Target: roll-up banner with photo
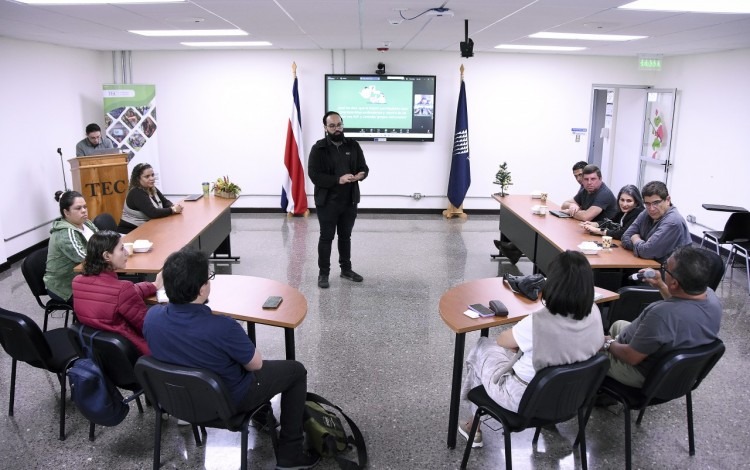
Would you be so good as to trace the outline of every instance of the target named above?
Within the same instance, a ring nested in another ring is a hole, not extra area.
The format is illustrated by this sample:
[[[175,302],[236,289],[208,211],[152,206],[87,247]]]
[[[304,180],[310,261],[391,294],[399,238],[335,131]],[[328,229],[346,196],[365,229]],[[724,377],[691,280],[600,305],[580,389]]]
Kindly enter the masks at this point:
[[[158,126],[155,93],[155,85],[119,84],[104,84],[103,89],[103,100],[105,116],[106,136],[118,147],[128,155],[128,168],[132,171],[133,167],[139,163],[148,163],[153,167],[158,186],[160,171],[158,148]]]

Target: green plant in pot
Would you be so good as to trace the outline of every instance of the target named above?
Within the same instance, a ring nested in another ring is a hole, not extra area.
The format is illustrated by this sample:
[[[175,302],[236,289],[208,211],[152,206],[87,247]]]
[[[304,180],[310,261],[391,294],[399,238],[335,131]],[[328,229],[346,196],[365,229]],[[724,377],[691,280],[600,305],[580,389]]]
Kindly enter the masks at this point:
[[[223,176],[218,178],[213,184],[212,190],[216,196],[220,197],[231,198],[237,198],[241,191],[241,187],[236,184],[231,182],[227,176]]]
[[[500,185],[500,191],[499,195],[504,198],[505,192],[509,186],[513,184],[512,181],[511,174],[507,167],[507,162],[503,162],[499,167],[499,169],[495,176],[496,180],[492,183]]]

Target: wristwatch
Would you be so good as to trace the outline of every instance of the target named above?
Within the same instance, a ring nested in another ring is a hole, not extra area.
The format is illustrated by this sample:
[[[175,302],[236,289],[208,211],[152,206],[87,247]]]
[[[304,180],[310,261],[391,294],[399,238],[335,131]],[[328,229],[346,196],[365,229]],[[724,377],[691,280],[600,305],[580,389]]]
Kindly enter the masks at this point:
[[[614,339],[610,339],[606,340],[603,346],[603,350],[606,352],[607,350],[608,352],[610,348],[612,343],[616,342],[616,339],[612,338]]]

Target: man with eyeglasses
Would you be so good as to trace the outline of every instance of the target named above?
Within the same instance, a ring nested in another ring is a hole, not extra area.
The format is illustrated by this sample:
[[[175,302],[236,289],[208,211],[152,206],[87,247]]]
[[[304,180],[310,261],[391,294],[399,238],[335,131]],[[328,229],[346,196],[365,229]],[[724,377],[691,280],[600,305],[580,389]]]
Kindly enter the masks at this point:
[[[114,149],[114,145],[106,136],[102,136],[100,125],[93,123],[87,125],[85,131],[87,136],[76,145],[76,157],[94,155],[104,149]]]
[[[561,209],[569,214],[577,220],[584,221],[601,221],[614,218],[619,208],[617,201],[613,193],[602,180],[601,170],[595,165],[586,165],[582,170],[582,174],[581,187],[573,199],[562,202]],[[578,182],[575,169],[574,174]]]
[[[623,320],[617,321],[610,328],[610,336],[606,336],[602,349],[609,354],[610,364],[609,376],[628,386],[640,388],[649,372],[658,358],[669,351],[706,345],[717,339],[722,315],[722,307],[720,301],[708,284],[711,273],[710,259],[701,249],[686,246],[676,249],[663,266],[664,275],[656,270],[656,277],[644,280],[651,285],[658,288],[664,300],[652,303],[631,323]]]
[[[645,209],[636,219],[621,237],[623,247],[634,252],[637,257],[645,259],[652,259],[663,263],[671,253],[679,247],[692,244],[692,240],[686,222],[677,210],[672,204],[666,185],[660,181],[653,181],[646,184],[642,190]]]
[[[291,360],[265,360],[238,322],[227,316],[214,314],[207,304],[214,275],[209,269],[208,258],[204,253],[190,248],[185,248],[168,256],[163,266],[162,277],[169,303],[156,305],[149,310],[144,321],[143,332],[154,359],[177,365],[211,370],[219,376],[227,387],[238,411],[253,410],[263,405],[266,410],[272,397],[281,393],[280,418],[281,428],[276,456],[278,470],[305,469],[314,467],[320,458],[306,453],[303,448],[303,424],[308,372],[300,362]],[[269,423],[259,423],[275,425],[275,418]]]
[[[315,186],[314,197],[320,228],[320,234],[318,246],[318,263],[319,269],[318,288],[329,288],[330,260],[333,240],[338,231],[338,248],[341,277],[354,282],[363,282],[363,277],[352,270],[351,255],[351,235],[357,215],[357,206],[360,201],[359,182],[367,177],[369,170],[360,145],[355,141],[344,137],[342,117],[337,113],[330,111],[325,113],[323,120],[325,137],[314,144],[309,155],[308,166],[308,175]]]

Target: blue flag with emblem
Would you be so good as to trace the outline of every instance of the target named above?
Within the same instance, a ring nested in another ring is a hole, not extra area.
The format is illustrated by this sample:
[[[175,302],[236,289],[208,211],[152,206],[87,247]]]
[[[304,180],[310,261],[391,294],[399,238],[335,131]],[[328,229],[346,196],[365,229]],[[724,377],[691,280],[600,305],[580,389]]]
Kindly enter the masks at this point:
[[[453,150],[447,195],[451,204],[456,207],[460,207],[470,186],[471,182],[469,152],[469,143],[468,122],[466,100],[465,85],[462,78],[457,110]]]

